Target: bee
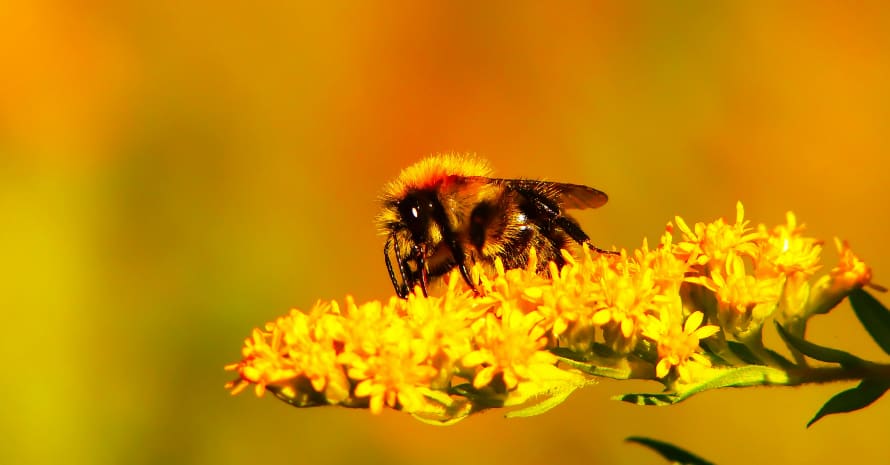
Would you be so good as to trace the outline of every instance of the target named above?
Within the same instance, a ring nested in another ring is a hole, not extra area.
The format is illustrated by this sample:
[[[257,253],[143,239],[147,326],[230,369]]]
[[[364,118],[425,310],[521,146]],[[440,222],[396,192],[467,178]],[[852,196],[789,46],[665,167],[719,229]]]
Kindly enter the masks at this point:
[[[575,244],[587,244],[597,253],[610,253],[592,245],[588,236],[573,218],[565,214],[565,210],[595,208],[605,205],[609,197],[603,192],[583,185],[524,179],[493,178],[486,161],[467,155],[437,155],[425,159],[403,170],[398,178],[386,185],[382,198],[383,208],[377,219],[378,227],[387,238],[384,247],[385,263],[396,294],[404,299],[418,284],[425,296],[431,278],[441,276],[456,266],[467,285],[476,290],[470,271],[474,263],[480,262],[490,265],[499,257],[506,269],[527,267],[530,250],[534,247],[539,258],[538,273],[547,272],[547,262],[553,261],[560,267],[566,262],[559,250],[572,248]]]

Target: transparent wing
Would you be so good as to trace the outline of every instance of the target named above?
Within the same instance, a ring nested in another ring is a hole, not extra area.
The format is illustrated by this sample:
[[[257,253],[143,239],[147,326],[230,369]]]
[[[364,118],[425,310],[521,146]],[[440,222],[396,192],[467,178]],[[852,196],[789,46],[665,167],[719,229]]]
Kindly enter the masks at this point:
[[[504,183],[507,187],[521,192],[527,195],[531,194],[540,197],[556,201],[562,209],[590,209],[597,208],[607,203],[608,199],[607,194],[599,190],[584,185],[554,182],[530,180],[499,179],[498,181]]]

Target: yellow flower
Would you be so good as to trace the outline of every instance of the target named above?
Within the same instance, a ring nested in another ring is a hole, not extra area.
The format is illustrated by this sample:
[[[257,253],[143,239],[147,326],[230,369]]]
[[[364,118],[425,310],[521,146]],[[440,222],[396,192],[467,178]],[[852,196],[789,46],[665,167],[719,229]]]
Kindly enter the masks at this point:
[[[751,233],[744,218],[744,206],[738,201],[736,220],[734,224],[728,224],[721,218],[711,223],[697,223],[691,229],[682,218],[678,216],[674,219],[683,234],[684,240],[676,244],[674,252],[680,258],[699,265],[711,264],[712,267],[721,266],[730,253],[752,257],[756,256],[758,249],[757,240],[763,236],[760,232]]]
[[[728,254],[724,266],[712,270],[709,277],[692,277],[687,280],[704,286],[714,292],[717,302],[717,316],[722,327],[732,334],[739,336],[746,332],[760,328],[764,320],[770,316],[777,306],[784,282],[784,277],[759,279],[752,275],[747,274],[744,261],[739,255]]]
[[[828,275],[822,277],[814,284],[811,296],[804,311],[805,315],[825,313],[832,309],[852,291],[867,285],[882,290],[886,290],[882,287],[871,283],[872,273],[871,269],[853,253],[847,241],[834,240],[840,256],[838,265],[833,268]]]
[[[437,372],[436,377],[432,383],[433,388],[447,388],[454,373],[454,364],[472,350],[471,342],[473,338],[473,332],[470,326],[479,316],[470,310],[475,308],[469,300],[471,295],[469,292],[456,293],[457,283],[463,281],[458,272],[449,275],[449,291],[441,298],[432,297],[426,298],[414,294],[410,295],[406,304],[406,318],[413,337],[423,344],[418,345],[427,353],[429,363]]]
[[[266,331],[254,330],[252,337],[247,340],[242,351],[243,361],[227,368],[240,370],[241,381],[232,385],[234,394],[244,388],[244,382],[255,384],[259,396],[267,386],[286,387],[292,385],[291,381],[299,377],[307,378],[314,391],[342,392],[348,389],[342,369],[336,362],[337,355],[333,341],[327,338],[316,339],[310,329],[310,317],[294,309],[286,316],[278,318],[274,324],[267,325]]]
[[[783,274],[787,276],[802,274],[804,279],[808,278],[821,268],[821,263],[822,242],[814,239],[802,236],[804,225],[797,226],[796,216],[789,211],[786,215],[786,224],[777,226],[770,231],[763,225],[758,226],[758,230],[765,239],[762,243],[760,253],[758,254],[755,275],[764,276]]]
[[[386,305],[373,301],[359,306],[349,297],[346,306],[347,332],[338,361],[346,370],[349,379],[356,383],[354,393],[356,398],[367,398],[372,412],[377,413],[385,406],[411,411],[419,410],[423,403],[422,388],[447,385],[453,373],[454,362],[471,350],[467,341],[472,337],[468,322],[465,318],[467,305],[465,294],[455,293],[455,279],[451,277],[451,292],[444,297],[423,298],[415,295],[407,300],[392,298]]]
[[[577,325],[589,325],[591,316],[601,305],[602,295],[598,277],[602,269],[609,267],[614,255],[600,255],[594,262],[589,249],[585,245],[583,261],[579,263],[568,253],[563,254],[567,264],[559,270],[554,263],[550,263],[549,269],[551,280],[526,287],[522,296],[522,302],[530,304],[530,309],[525,305],[521,306],[528,311],[536,311],[541,317],[540,326],[549,329],[550,336],[555,340]],[[592,338],[585,342],[592,342]]]
[[[835,243],[840,256],[838,265],[831,270],[830,274],[835,288],[851,290],[855,288],[860,288],[870,283],[872,276],[871,268],[869,267],[853,253],[847,241],[841,241],[835,237]]]
[[[409,412],[418,410],[424,402],[420,387],[428,386],[438,370],[426,363],[426,351],[412,340],[406,340],[386,347],[376,354],[366,357],[361,357],[354,353],[343,354],[340,361],[349,367],[347,372],[350,379],[358,381],[354,393],[357,398],[369,398],[369,408],[374,413],[380,413],[384,405],[394,408],[401,408]]]
[[[661,292],[660,288],[656,287],[654,269],[640,269],[639,265],[624,257],[623,261],[617,266],[603,269],[599,279],[602,296],[602,301],[598,310],[593,316],[593,323],[602,327],[604,340],[616,352],[624,354],[628,353],[636,346],[642,326],[655,306],[655,299]]]
[[[512,390],[523,380],[537,381],[541,367],[550,366],[556,363],[556,357],[544,349],[546,344],[545,330],[538,325],[540,315],[533,313],[525,314],[513,306],[505,303],[501,319],[490,313],[474,324],[475,341],[478,348],[463,357],[462,364],[469,368],[475,368],[473,379],[473,387],[480,389],[492,383],[496,376],[501,375],[505,390]]]
[[[709,325],[701,326],[704,316],[702,312],[696,311],[690,315],[682,326],[678,323],[669,325],[657,338],[658,361],[655,372],[658,378],[663,378],[668,375],[672,367],[676,368],[677,373],[680,379],[689,382],[692,378],[694,365],[710,367],[710,362],[701,352],[700,341],[719,332],[720,328],[715,325]]]
[[[651,251],[648,246],[648,241],[644,239],[642,248],[634,252],[634,257],[641,269],[651,269],[656,286],[661,289],[663,293],[670,294],[677,293],[686,275],[690,270],[690,262],[686,259],[682,259],[676,254],[673,245],[673,225],[668,223],[665,233],[661,236],[660,245]]]
[[[335,301],[318,304],[306,314],[295,310],[254,331],[244,344],[241,361],[225,368],[238,372],[238,379],[226,385],[234,395],[252,384],[258,396],[268,390],[294,406],[334,404],[367,408],[376,413],[387,407],[439,419],[450,419],[493,405],[521,402],[575,389],[580,372],[645,374],[662,379],[665,384],[694,380],[710,363],[699,343],[720,331],[745,342],[758,341],[763,322],[781,308],[786,321],[804,322],[808,315],[827,312],[856,288],[871,284],[871,269],[850,251],[848,244],[838,241],[840,263],[811,287],[808,279],[820,268],[821,242],[803,236],[795,216],[788,212],[785,224],[770,229],[760,224],[752,233],[739,202],[735,223],[729,224],[722,219],[689,227],[679,216],[675,221],[684,239],[676,242],[670,222],[655,249],[644,240],[640,249],[618,254],[595,254],[586,246],[579,258],[564,252],[565,265],[548,264],[548,273],[538,274],[536,252],[532,250],[527,268],[506,270],[499,259],[490,270],[479,263],[472,268],[481,296],[469,289],[457,269],[446,277],[448,285],[442,295],[425,297],[417,291],[406,299],[395,298],[358,304],[349,296],[342,307]],[[468,396],[462,386],[469,379],[477,392]],[[721,326],[703,324],[705,316]],[[557,364],[557,352],[566,364]]]

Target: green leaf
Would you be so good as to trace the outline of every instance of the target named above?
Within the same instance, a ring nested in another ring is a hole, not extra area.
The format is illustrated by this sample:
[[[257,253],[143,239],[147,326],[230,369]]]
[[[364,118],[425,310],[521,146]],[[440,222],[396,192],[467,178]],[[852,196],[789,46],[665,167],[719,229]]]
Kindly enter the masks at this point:
[[[661,406],[671,405],[679,401],[679,397],[675,394],[661,393],[632,393],[613,397],[613,400],[618,400],[638,405]]]
[[[454,395],[464,397],[473,404],[475,410],[482,410],[492,408],[499,408],[504,406],[505,395],[498,394],[490,389],[477,390],[471,383],[464,383],[452,387],[450,393]]]
[[[709,462],[691,453],[672,444],[645,437],[628,437],[626,441],[640,444],[649,448],[658,453],[664,458],[674,463],[693,465],[712,465],[712,462]]]
[[[669,405],[680,402],[694,395],[707,390],[729,387],[739,387],[765,385],[783,385],[788,383],[789,379],[788,374],[782,370],[760,365],[752,365],[742,367],[719,369],[712,369],[714,376],[698,383],[689,385],[683,385],[681,390],[675,393],[627,394],[615,397],[614,399],[641,405],[651,405],[660,406]]]
[[[557,356],[561,358],[579,362],[586,362],[587,360],[585,353],[580,352],[563,347],[556,347],[548,349],[550,352]]]
[[[592,375],[622,380],[631,378],[632,373],[631,369],[626,368],[614,368],[598,366],[591,364],[560,356],[559,360],[563,363],[582,372]]]
[[[407,412],[421,422],[437,426],[447,426],[452,425],[464,419],[474,412],[474,404],[467,399],[453,401],[450,405],[446,406],[438,401],[427,403],[424,408],[415,411]],[[431,399],[428,395],[426,399]]]
[[[807,424],[807,428],[826,415],[851,412],[864,408],[871,404],[881,397],[890,387],[890,380],[865,379],[856,387],[839,393],[826,402],[819,411]]]
[[[534,416],[543,413],[565,401],[568,396],[576,390],[591,383],[589,379],[580,373],[551,366],[536,368],[537,377],[534,381],[530,380],[519,383],[515,389],[508,392],[507,396],[503,403],[505,407],[518,407],[505,415],[509,418]]]
[[[867,292],[860,288],[852,292],[849,296],[850,301],[855,313],[862,324],[872,337],[885,353],[890,354],[890,311],[877,300]]]
[[[831,363],[838,363],[845,367],[852,367],[861,366],[868,363],[868,362],[847,352],[836,349],[824,347],[805,340],[789,333],[782,325],[776,322],[777,330],[779,334],[786,343],[803,354],[816,360]]]
[[[795,367],[794,363],[790,360],[777,352],[771,349],[766,349],[777,363],[784,369],[789,369]]]
[[[423,423],[434,426],[451,426],[465,419],[469,415],[457,416],[450,418],[427,417],[422,413],[418,413],[412,412],[411,415],[417,420]]]
[[[717,370],[719,374],[703,382],[696,384],[684,389],[678,393],[679,397],[676,402],[684,400],[698,393],[709,390],[730,387],[739,387],[769,385],[781,385],[786,384],[789,380],[788,374],[784,371],[766,366],[755,365],[741,367]]]
[[[507,412],[505,415],[506,418],[523,418],[542,414],[562,403],[576,390],[572,388],[570,389],[565,389],[551,394],[550,396],[539,402],[534,403],[528,406]]]
[[[727,344],[731,352],[741,359],[743,361],[749,364],[756,365],[763,365],[764,362],[754,355],[748,347],[743,344],[739,342],[732,341],[728,341]]]

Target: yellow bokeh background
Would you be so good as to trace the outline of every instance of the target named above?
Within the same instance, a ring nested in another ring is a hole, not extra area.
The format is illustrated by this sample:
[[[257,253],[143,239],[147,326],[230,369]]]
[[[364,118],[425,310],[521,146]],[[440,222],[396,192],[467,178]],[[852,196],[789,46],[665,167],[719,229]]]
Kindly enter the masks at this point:
[[[495,463],[665,463],[650,452],[621,440],[639,434],[677,443],[719,463],[876,463],[887,460],[890,404],[886,399],[861,412],[825,419],[808,430],[803,425],[827,398],[850,385],[734,390],[707,393],[672,408],[639,407],[608,400],[621,392],[659,389],[657,384],[604,382],[574,394],[565,404],[542,416],[509,421],[494,411],[446,428],[427,426],[399,413],[324,408],[301,410],[247,393],[233,398],[221,387],[232,375],[221,367],[240,358],[240,345],[251,329],[290,309],[351,293],[361,302],[391,295],[373,220],[381,185],[420,157],[435,152],[475,152],[489,159],[499,176],[544,178],[593,185],[612,197],[603,209],[577,215],[598,246],[638,247],[644,236],[654,240],[676,213],[693,222],[733,216],[739,199],[753,221],[777,224],[793,209],[815,237],[844,237],[875,270],[875,281],[890,285],[888,156],[890,145],[890,7],[881,2],[564,2],[275,2],[263,5],[229,2],[11,0],[0,4],[0,240],[5,332],[0,431],[3,463],[141,464],[268,463],[490,464]],[[811,325],[812,340],[886,362],[845,304]]]

